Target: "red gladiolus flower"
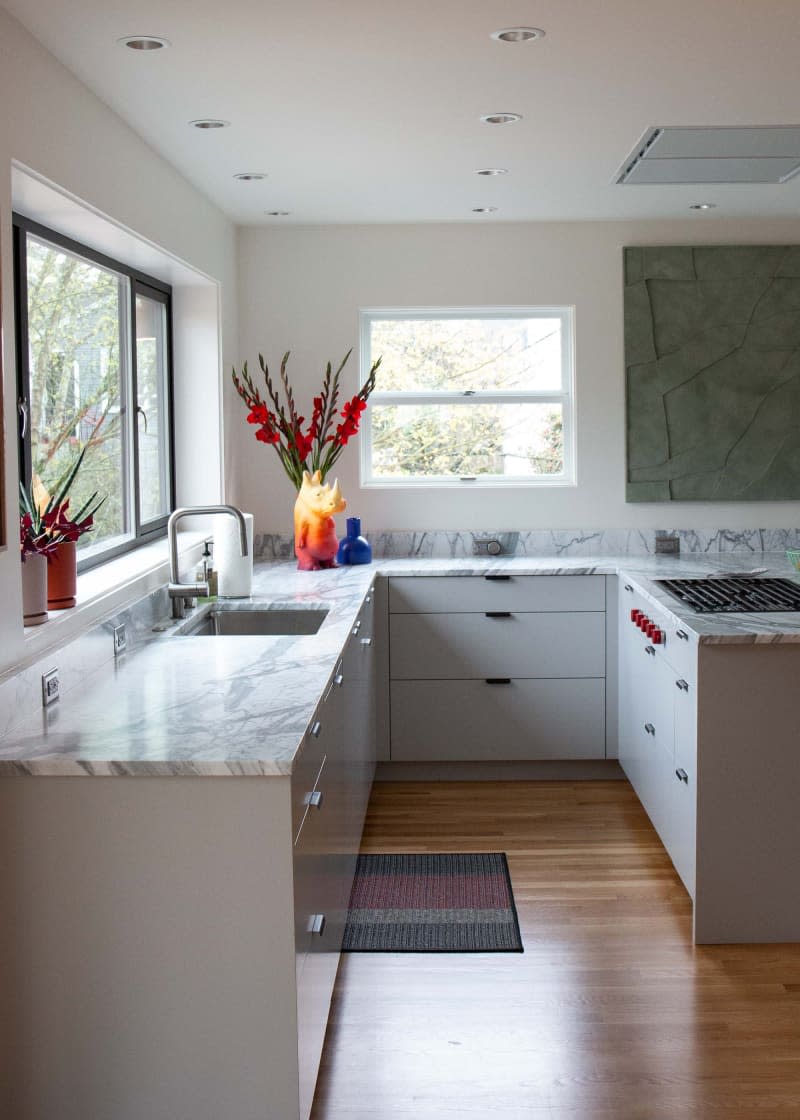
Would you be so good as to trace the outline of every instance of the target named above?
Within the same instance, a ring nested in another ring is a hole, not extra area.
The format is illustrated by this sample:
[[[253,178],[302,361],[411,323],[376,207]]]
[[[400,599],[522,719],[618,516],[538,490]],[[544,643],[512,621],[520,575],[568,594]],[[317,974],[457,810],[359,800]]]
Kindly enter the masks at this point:
[[[247,417],[247,422],[251,424],[268,425],[272,419],[266,405],[262,403],[256,403]]]
[[[277,444],[279,441],[279,434],[275,429],[271,429],[267,427],[263,427],[256,432],[255,434],[258,441],[268,444]]]
[[[313,441],[312,434],[304,435],[299,430],[295,435],[295,444],[299,458],[304,461],[312,451]]]

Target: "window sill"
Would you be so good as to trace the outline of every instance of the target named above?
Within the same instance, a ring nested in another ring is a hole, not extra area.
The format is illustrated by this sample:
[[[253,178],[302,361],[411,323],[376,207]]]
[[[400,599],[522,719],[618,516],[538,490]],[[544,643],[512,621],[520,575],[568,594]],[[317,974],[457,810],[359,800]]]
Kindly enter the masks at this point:
[[[50,612],[46,624],[24,628],[26,660],[79,635],[96,622],[166,584],[169,579],[168,541],[165,537],[127,553],[78,576],[77,587],[77,604],[74,608]],[[198,561],[202,550],[202,544],[209,534],[186,530],[178,535],[178,550],[182,568]]]

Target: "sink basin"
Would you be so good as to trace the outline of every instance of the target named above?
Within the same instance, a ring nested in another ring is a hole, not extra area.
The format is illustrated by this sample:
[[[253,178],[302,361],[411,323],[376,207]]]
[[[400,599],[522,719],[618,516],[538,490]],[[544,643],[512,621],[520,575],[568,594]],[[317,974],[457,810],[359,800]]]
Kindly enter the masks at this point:
[[[247,607],[236,609],[217,605],[210,611],[181,630],[183,636],[242,636],[265,635],[308,635],[317,633],[328,612],[325,608],[273,609]]]

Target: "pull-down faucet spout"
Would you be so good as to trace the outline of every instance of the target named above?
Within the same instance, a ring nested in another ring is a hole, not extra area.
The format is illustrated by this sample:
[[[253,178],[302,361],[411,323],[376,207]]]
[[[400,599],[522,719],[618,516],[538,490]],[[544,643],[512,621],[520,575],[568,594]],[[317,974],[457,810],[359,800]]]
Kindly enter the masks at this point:
[[[172,601],[172,617],[178,619],[184,617],[186,606],[192,606],[197,595],[208,595],[208,583],[181,584],[178,567],[177,532],[177,524],[183,517],[199,515],[228,514],[236,519],[239,527],[241,557],[248,556],[247,528],[244,516],[237,507],[226,504],[213,505],[177,508],[170,516],[168,522],[168,537],[170,572],[170,581],[168,585],[168,594]]]

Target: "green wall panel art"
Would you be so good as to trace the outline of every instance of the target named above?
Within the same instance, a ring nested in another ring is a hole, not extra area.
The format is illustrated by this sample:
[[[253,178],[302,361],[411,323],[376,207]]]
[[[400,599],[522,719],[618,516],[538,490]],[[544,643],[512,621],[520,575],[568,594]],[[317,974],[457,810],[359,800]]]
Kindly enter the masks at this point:
[[[740,246],[672,247],[629,247],[624,249],[624,301],[627,425],[627,501],[724,501],[800,499],[800,246]]]

